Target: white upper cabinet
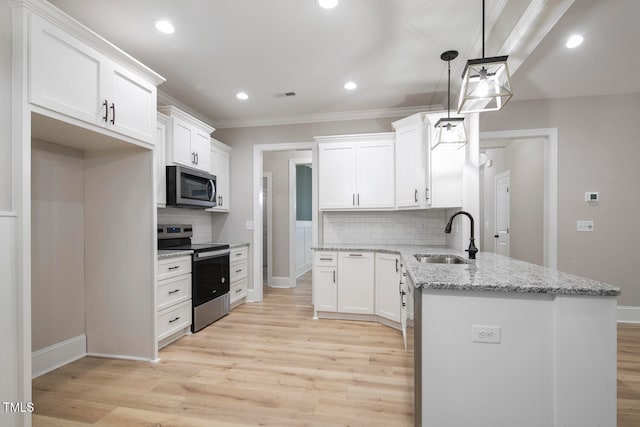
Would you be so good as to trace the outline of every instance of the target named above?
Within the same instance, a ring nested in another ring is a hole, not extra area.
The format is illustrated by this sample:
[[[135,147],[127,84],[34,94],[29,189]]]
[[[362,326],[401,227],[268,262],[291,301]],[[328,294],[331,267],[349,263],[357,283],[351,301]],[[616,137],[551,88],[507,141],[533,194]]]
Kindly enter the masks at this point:
[[[165,80],[145,67],[146,75],[137,73],[118,63],[106,55],[36,14],[30,16],[29,45],[29,99],[31,103],[44,109],[41,113],[51,115],[59,119],[73,122],[73,119],[142,141],[153,144],[155,140],[156,85]]]
[[[210,135],[215,129],[209,126],[203,122],[172,106],[162,106],[157,109],[169,117],[169,122],[167,134],[167,148],[166,155],[167,165],[175,164],[189,167],[210,173]]]
[[[429,181],[429,154],[428,133],[424,121],[424,113],[418,113],[393,123],[396,134],[395,149],[395,185],[396,207],[400,209],[411,208],[426,208],[429,204],[429,191],[428,187]]]
[[[231,147],[228,146],[213,138],[210,139],[210,172],[216,176],[217,196],[217,207],[206,210],[213,211],[219,211],[228,212],[230,208],[230,157]]]
[[[318,147],[319,163],[319,209],[385,209],[394,207],[394,142],[392,133],[383,133],[324,137],[315,138],[319,143]]]

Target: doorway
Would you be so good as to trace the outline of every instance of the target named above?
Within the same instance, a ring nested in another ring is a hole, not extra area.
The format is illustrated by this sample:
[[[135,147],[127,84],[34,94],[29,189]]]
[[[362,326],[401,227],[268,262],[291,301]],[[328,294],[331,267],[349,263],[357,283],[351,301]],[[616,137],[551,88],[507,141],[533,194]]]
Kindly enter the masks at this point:
[[[494,237],[495,241],[495,253],[505,256],[510,257],[510,192],[510,171],[508,170],[496,176],[494,180],[495,208],[495,225],[494,227],[495,233]],[[542,251],[542,247],[540,247],[540,252]]]
[[[268,172],[263,174],[262,198],[263,206],[263,279],[263,286],[266,286],[268,282],[268,278],[272,277],[272,240],[273,236],[272,231],[272,217],[273,213],[272,204],[272,173]]]
[[[295,219],[295,215],[290,215],[289,160],[293,158],[298,159],[304,159],[304,163],[313,164],[317,162],[317,145],[313,142],[254,145],[254,203],[253,226],[253,271],[254,277],[253,284],[265,284],[264,263],[264,254],[266,250],[267,268],[266,283],[269,288],[276,287],[294,287],[296,283],[295,249],[291,250],[291,236],[295,237],[295,227],[293,233],[290,232],[291,218]],[[318,233],[317,190],[317,171],[311,167],[311,244],[316,244]],[[249,301],[263,301],[263,286],[254,286],[249,292]],[[265,199],[263,176],[265,172],[272,172],[272,192]],[[268,226],[268,218],[265,222],[264,206],[268,207],[269,199],[272,205],[272,227]],[[265,242],[264,227],[272,229],[272,237],[271,244]],[[273,166],[268,164],[273,161],[279,163],[284,159],[284,166]],[[268,271],[269,259],[271,259],[272,273],[270,278]],[[284,208],[283,214],[278,212]],[[293,262],[289,261],[293,255]],[[283,188],[287,191],[280,192]],[[285,183],[281,184],[283,178]],[[286,193],[286,197],[281,195]]]

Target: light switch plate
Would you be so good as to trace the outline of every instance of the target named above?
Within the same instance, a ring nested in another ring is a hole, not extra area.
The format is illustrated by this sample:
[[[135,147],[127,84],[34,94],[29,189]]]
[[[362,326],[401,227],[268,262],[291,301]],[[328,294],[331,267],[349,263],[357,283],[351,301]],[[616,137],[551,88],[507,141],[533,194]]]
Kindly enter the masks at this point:
[[[253,230],[254,228],[254,223],[251,219],[250,221],[246,221],[246,230]]]
[[[577,220],[577,231],[580,232],[592,232],[594,229],[594,221],[590,220]]]

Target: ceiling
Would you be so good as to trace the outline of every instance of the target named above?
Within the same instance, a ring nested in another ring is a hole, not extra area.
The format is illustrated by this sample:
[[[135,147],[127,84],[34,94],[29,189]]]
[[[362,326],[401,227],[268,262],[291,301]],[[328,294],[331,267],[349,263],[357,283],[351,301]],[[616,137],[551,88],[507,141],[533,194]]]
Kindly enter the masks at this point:
[[[455,92],[466,59],[479,57],[481,52],[481,2],[476,0],[344,0],[333,10],[323,10],[312,0],[110,0],[107,7],[97,0],[50,0],[57,6],[167,79],[159,88],[169,102],[175,100],[218,128],[296,122],[374,111],[377,115],[430,108],[446,108],[446,63],[439,58],[442,51],[454,49],[461,54],[452,64],[452,86]],[[639,2],[635,0],[577,0],[541,43],[536,40],[525,54],[513,55],[515,73],[513,83],[516,93],[514,100],[590,94],[610,90],[609,86],[596,85],[611,64],[594,60],[594,52],[605,51],[607,59],[620,52],[607,44],[610,37],[618,43],[629,30],[638,41],[640,34],[632,22],[639,17]],[[522,30],[518,17],[533,5],[542,3],[561,9],[559,16],[573,0],[487,0],[487,56],[500,53],[515,28]],[[573,29],[585,33],[585,44],[568,55],[564,46],[565,34]],[[169,19],[177,28],[173,35],[165,35],[156,31],[153,25],[157,19]],[[349,79],[359,84],[355,91],[346,91],[343,86]],[[639,59],[637,54],[625,59],[636,71]],[[241,102],[234,95],[244,90],[250,98]],[[622,79],[616,81],[616,90],[626,90]],[[290,91],[297,93],[292,97],[275,96]],[[524,60],[537,44],[531,58]],[[544,21],[555,23],[558,17]]]

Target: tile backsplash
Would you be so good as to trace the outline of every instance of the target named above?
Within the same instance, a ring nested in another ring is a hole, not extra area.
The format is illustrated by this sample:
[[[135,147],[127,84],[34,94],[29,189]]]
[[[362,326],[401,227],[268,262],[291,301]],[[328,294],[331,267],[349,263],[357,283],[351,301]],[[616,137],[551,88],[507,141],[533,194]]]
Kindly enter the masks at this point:
[[[213,235],[211,213],[203,210],[174,208],[157,208],[157,220],[158,224],[193,224],[193,232],[192,243],[207,243],[213,241]]]
[[[445,210],[441,209],[428,210],[382,212],[326,212],[322,214],[323,228],[323,243],[328,244],[377,244],[420,245],[446,245],[445,227],[447,219]]]

